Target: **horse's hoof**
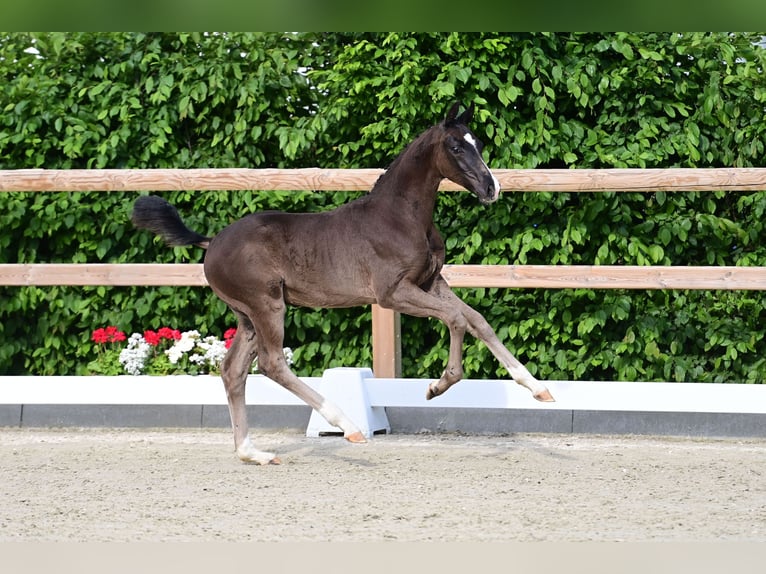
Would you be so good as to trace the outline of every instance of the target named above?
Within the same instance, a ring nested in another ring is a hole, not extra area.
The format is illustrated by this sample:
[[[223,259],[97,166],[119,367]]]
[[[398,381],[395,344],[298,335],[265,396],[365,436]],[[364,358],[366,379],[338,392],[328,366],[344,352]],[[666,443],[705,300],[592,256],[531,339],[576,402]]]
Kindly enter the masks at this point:
[[[263,466],[268,465],[281,465],[281,460],[276,456],[272,455],[268,456],[269,454],[271,453],[263,453],[267,455],[266,457],[261,455],[257,456],[241,456],[239,457],[242,462],[246,464]]]
[[[440,395],[441,394],[436,386],[432,384],[427,388],[426,397],[427,400],[430,400],[435,397]]]
[[[352,443],[366,443],[367,441],[363,434],[359,430],[349,435],[345,435],[344,438],[348,441]]]
[[[267,465],[272,464],[280,464],[278,457],[273,453],[260,451],[254,448],[249,438],[246,438],[237,450],[236,453],[241,461],[247,464]]]
[[[544,389],[544,390],[534,395],[535,399],[542,402],[555,402],[555,400],[548,389]]]

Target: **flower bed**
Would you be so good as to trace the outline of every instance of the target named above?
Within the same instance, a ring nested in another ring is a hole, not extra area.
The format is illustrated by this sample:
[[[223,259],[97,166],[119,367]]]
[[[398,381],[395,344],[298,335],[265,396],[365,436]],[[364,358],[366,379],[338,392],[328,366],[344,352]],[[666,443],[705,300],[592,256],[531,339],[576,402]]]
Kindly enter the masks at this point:
[[[197,330],[183,331],[165,326],[156,331],[147,329],[142,333],[135,332],[129,337],[115,326],[109,326],[94,330],[90,339],[95,343],[96,358],[88,363],[88,370],[91,374],[106,375],[127,375],[216,374],[220,373],[220,366],[236,334],[236,329],[231,328],[224,332],[221,339],[213,335],[203,337]],[[293,354],[290,348],[286,347],[283,351],[288,364],[292,364]],[[257,373],[257,360],[253,362],[252,372]]]

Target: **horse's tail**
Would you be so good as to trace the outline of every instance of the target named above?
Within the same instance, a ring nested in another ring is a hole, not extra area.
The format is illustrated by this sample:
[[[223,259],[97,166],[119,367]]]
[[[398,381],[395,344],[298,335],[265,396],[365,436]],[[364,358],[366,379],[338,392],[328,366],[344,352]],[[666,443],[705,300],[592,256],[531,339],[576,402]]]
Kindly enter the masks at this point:
[[[211,238],[202,235],[188,228],[184,223],[174,206],[158,196],[147,195],[139,197],[135,203],[131,215],[131,221],[135,227],[148,230],[160,236],[169,246],[180,246],[195,245],[207,249],[209,242]]]

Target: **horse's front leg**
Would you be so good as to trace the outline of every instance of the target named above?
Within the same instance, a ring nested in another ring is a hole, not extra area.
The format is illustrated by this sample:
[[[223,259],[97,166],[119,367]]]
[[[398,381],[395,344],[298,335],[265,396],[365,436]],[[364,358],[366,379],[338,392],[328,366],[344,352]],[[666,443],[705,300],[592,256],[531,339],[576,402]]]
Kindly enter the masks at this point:
[[[431,290],[439,299],[449,301],[450,306],[460,313],[466,322],[468,332],[485,343],[493,354],[517,383],[529,389],[537,400],[545,402],[555,401],[549,390],[529,372],[527,368],[513,356],[511,352],[503,345],[493,329],[481,314],[465,303],[451,290],[444,279],[440,277],[434,284]],[[442,381],[438,381],[437,385],[443,393],[450,385],[441,388]]]
[[[439,380],[431,383],[428,388],[425,397],[429,400],[443,393],[450,387],[458,382],[463,378],[462,351],[464,336],[467,326],[465,321],[457,320],[448,325],[450,337],[450,343],[448,363]]]
[[[464,313],[469,323],[469,332],[484,342],[493,354],[506,369],[514,380],[531,391],[535,399],[544,402],[551,402],[555,400],[546,386],[535,378],[522,363],[518,361],[502,343],[482,315],[461,301],[464,307]]]
[[[393,309],[399,312],[418,317],[432,317],[440,320],[449,328],[450,340],[449,355],[447,365],[439,380],[430,384],[426,394],[427,400],[439,395],[463,378],[462,354],[462,347],[465,333],[468,326],[465,318],[460,310],[454,306],[450,298],[444,299],[442,290],[433,286],[426,292],[420,287],[409,282],[403,281],[383,297],[379,297],[378,302],[381,306]],[[445,282],[446,292],[451,293]],[[443,280],[439,277],[436,282]]]

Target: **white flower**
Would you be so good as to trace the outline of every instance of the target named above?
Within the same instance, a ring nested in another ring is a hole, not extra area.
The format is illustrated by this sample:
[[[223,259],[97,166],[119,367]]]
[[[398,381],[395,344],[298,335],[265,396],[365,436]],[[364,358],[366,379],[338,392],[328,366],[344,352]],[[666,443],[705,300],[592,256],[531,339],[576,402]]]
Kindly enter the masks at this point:
[[[145,368],[147,360],[151,354],[151,345],[149,345],[141,334],[137,333],[133,333],[128,340],[126,348],[122,350],[119,356],[119,361],[127,373],[131,375],[138,375],[142,374]]]
[[[204,351],[203,358],[203,363],[211,367],[217,368],[223,360],[226,354],[227,348],[226,350],[225,342],[220,340],[213,336],[210,336],[197,343],[197,349]]]
[[[182,333],[181,338],[175,342],[173,346],[165,351],[171,364],[177,364],[184,356],[188,354],[188,360],[193,364],[197,365],[204,371],[213,371],[218,370],[227,350],[224,342],[213,336],[202,338],[197,330]]]
[[[202,337],[197,330],[182,332],[180,339],[176,340],[170,348],[164,351],[170,363],[176,365],[186,356],[189,362],[199,367],[199,372],[218,372],[227,352],[226,341],[221,340],[214,336]],[[119,360],[127,374],[134,375],[139,375],[145,372],[154,352],[153,348],[140,333],[133,333],[128,340],[126,348],[120,352]],[[288,365],[293,365],[293,352],[291,348],[283,347],[283,354]],[[251,369],[253,373],[258,371],[257,358]]]
[[[181,338],[175,342],[171,348],[166,350],[165,353],[172,364],[177,364],[184,354],[194,349],[195,346],[200,337],[199,331],[194,330],[181,333]]]

